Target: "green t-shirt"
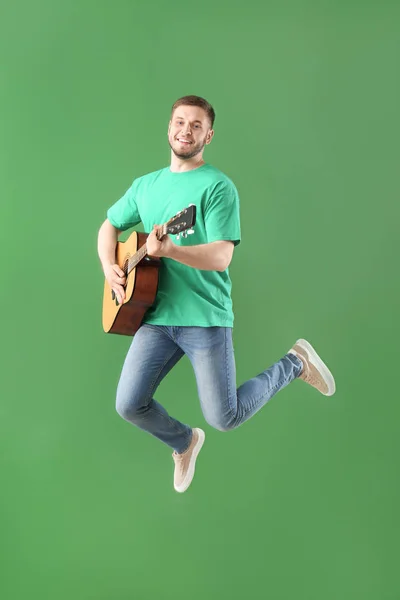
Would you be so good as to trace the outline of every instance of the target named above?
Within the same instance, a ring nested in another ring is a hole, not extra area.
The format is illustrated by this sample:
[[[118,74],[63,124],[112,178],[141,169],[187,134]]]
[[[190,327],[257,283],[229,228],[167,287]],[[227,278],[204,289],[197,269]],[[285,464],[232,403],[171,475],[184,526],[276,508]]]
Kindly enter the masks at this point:
[[[232,181],[218,169],[208,164],[186,172],[178,173],[171,172],[169,167],[147,174],[134,180],[132,185],[126,192],[107,212],[107,219],[118,229],[125,230],[142,222],[146,233],[151,232],[155,224],[163,224],[190,204],[196,205],[196,221],[193,234],[178,240],[173,236],[173,242],[181,246],[193,246],[221,240],[230,240],[236,245],[240,243],[240,221],[238,192]],[[195,269],[168,258],[162,258],[159,274],[159,286],[155,302],[146,312],[143,322],[160,325],[177,326],[199,326],[206,327],[217,326],[232,327],[234,319],[231,296],[231,282],[228,268],[224,272]]]

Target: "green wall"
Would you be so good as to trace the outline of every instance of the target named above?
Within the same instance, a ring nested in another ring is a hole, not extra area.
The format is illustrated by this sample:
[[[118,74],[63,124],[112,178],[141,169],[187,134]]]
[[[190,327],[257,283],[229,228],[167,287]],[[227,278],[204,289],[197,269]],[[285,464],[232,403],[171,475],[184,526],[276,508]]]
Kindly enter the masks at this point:
[[[399,600],[399,475],[398,312],[399,162],[399,4],[391,1],[269,1],[184,3],[116,1],[55,2],[2,2],[0,17],[1,80],[0,115],[1,286],[0,521],[0,596],[6,600],[204,600]],[[163,382],[156,397],[179,419],[205,428],[207,439],[191,489],[181,496],[172,489],[173,464],[169,449],[122,420],[114,410],[115,389],[130,338],[104,335],[101,328],[102,274],[96,251],[97,233],[108,207],[124,193],[135,177],[168,165],[167,126],[172,103],[185,93],[205,96],[216,109],[215,137],[204,158],[233,178],[241,195],[242,239],[231,266],[235,315],[235,351],[239,385],[280,358],[298,337],[306,337],[319,350],[336,377],[337,395],[327,399],[299,380],[283,390],[254,418],[232,433],[215,432],[203,421],[190,362],[184,358]]]

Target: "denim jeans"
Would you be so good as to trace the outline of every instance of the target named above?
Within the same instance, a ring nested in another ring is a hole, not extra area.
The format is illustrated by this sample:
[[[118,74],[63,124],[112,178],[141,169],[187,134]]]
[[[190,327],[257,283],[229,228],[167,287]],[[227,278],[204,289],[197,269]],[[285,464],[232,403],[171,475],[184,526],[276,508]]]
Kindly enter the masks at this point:
[[[126,357],[118,386],[116,408],[121,417],[153,435],[179,453],[185,451],[190,444],[192,433],[191,427],[173,418],[153,397],[161,381],[180,359],[186,353],[194,369],[201,406],[206,421],[217,430],[226,431],[236,428],[250,418],[266,404],[271,397],[297,377],[301,372],[302,364],[299,358],[292,354],[287,354],[268,369],[236,388],[236,373],[232,334],[232,328],[218,327],[176,327],[145,324],[136,333]]]

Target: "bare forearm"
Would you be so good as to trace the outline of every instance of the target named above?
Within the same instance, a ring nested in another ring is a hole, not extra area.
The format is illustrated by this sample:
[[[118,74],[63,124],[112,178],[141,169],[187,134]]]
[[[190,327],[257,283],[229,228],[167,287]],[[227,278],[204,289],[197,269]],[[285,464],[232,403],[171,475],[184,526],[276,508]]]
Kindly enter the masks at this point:
[[[115,254],[118,237],[118,230],[114,227],[113,227],[109,221],[105,221],[101,227],[99,231],[98,238],[98,254],[104,270],[105,267],[115,263]]]
[[[224,271],[228,266],[230,261],[225,250],[224,245],[217,242],[193,246],[180,246],[173,244],[168,254],[168,258],[170,258],[188,266],[201,270],[207,270]]]

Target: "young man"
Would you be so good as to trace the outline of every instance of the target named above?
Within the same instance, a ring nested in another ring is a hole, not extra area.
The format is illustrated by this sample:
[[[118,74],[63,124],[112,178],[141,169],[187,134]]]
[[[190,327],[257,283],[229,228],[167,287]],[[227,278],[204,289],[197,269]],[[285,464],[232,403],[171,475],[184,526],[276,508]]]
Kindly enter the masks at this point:
[[[240,241],[239,197],[235,185],[228,177],[203,160],[204,147],[212,142],[215,113],[208,101],[196,96],[185,96],[173,104],[168,131],[171,159],[170,166],[135,179],[123,197],[108,210],[106,219],[99,231],[98,250],[105,276],[120,302],[124,300],[125,275],[115,262],[115,249],[119,233],[142,222],[146,231],[151,231],[147,241],[147,254],[161,258],[159,286],[155,303],[147,312],[142,325],[135,335],[125,360],[117,392],[117,411],[125,419],[151,434],[172,448],[175,463],[174,486],[176,491],[183,492],[189,487],[194,474],[196,458],[205,440],[204,431],[184,424],[169,415],[153,396],[161,381],[185,353],[193,365],[203,414],[209,424],[222,431],[236,428],[260,410],[272,396],[296,378],[301,378],[327,396],[335,392],[335,384],[332,374],[308,342],[299,339],[283,358],[266,370],[236,389],[236,373],[232,339],[233,317],[231,295],[231,283],[228,271],[234,248]],[[194,234],[176,241],[167,236],[159,241],[157,235],[159,226],[191,203],[196,205],[196,222]]]

